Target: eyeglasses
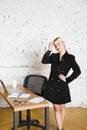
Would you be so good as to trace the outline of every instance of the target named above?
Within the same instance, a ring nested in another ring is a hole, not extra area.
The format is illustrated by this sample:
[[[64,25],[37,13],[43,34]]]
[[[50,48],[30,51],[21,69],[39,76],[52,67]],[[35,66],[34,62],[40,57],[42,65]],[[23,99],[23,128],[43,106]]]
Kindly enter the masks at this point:
[[[28,100],[24,100],[20,101],[18,100],[14,100],[14,104],[17,105],[22,106],[20,105],[25,105]]]

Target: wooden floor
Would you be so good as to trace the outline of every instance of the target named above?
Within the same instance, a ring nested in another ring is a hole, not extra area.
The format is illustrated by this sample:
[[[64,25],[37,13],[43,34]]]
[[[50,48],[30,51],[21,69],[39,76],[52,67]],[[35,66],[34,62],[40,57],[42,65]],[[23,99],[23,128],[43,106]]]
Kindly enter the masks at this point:
[[[77,108],[67,108],[66,111],[66,115],[64,123],[64,130],[87,130],[87,109]],[[0,130],[10,130],[12,129],[13,119],[13,112],[11,108],[0,108]],[[44,109],[38,109],[38,113],[37,110],[32,110],[31,113],[32,117],[30,118],[36,118],[40,119],[41,123],[44,124]],[[52,108],[50,108],[50,129],[48,130],[56,130],[56,125],[54,117],[54,113]],[[31,125],[31,130],[41,130],[41,128],[36,127],[32,127]],[[22,127],[17,130],[27,130],[27,128],[26,127]],[[23,115],[23,119],[25,119],[25,116],[26,114],[24,110]]]

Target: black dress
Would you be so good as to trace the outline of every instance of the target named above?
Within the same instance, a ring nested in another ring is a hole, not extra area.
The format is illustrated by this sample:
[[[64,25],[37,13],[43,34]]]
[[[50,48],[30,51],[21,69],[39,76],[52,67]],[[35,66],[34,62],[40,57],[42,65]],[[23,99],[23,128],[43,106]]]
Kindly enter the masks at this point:
[[[51,51],[47,51],[44,55],[42,59],[42,63],[45,64],[51,64],[51,70],[49,78],[44,92],[44,98],[55,104],[63,104],[67,103],[71,101],[70,91],[69,90],[68,83],[69,83],[79,76],[81,72],[79,67],[77,63],[76,62],[75,57],[73,55],[69,54],[66,52],[63,56],[61,61],[59,61],[59,53],[52,53],[51,55]],[[66,76],[67,78],[66,77],[66,82],[65,82],[62,80],[58,78],[59,73],[60,74],[62,74]],[[68,73],[71,68],[72,68],[73,71],[71,75],[68,78],[67,75]]]

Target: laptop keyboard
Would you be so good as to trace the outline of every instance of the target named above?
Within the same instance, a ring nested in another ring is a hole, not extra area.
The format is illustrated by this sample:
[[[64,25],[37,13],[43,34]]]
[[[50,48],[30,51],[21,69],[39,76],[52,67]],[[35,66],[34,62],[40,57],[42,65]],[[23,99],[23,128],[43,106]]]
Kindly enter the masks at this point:
[[[16,88],[10,88],[12,89],[8,89],[8,92],[9,94],[14,93],[22,93],[22,91],[20,89]]]

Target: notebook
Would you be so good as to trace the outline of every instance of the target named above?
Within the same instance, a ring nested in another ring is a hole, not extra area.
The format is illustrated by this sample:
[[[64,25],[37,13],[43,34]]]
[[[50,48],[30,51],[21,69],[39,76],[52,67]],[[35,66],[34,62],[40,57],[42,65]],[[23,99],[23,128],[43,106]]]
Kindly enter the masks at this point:
[[[21,94],[15,93],[11,93],[13,94],[10,94],[9,93],[8,98],[29,98],[30,96],[30,94],[26,94],[22,93]]]

